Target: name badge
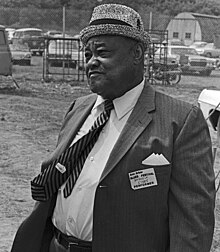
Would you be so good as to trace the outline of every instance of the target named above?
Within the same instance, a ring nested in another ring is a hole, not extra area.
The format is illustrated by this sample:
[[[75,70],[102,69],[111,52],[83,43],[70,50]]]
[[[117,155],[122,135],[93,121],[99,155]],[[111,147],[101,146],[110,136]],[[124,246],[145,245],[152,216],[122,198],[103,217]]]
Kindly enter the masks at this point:
[[[134,190],[140,189],[148,187],[155,186],[157,185],[157,181],[155,173],[154,168],[147,168],[149,169],[145,169],[132,172],[128,174],[129,176],[130,181],[131,185],[131,188]]]
[[[55,168],[63,174],[66,170],[66,167],[63,165],[59,163],[57,163],[55,167],[57,167]]]

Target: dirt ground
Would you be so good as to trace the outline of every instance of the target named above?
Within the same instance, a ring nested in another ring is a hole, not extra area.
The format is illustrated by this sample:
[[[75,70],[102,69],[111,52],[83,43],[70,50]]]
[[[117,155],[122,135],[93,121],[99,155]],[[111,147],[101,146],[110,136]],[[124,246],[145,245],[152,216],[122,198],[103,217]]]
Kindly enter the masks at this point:
[[[70,83],[58,82],[54,82],[46,83],[41,80],[41,70],[34,64],[30,67],[14,67],[14,76],[19,84],[20,88],[16,88],[12,81],[7,78],[0,78],[0,181],[0,224],[0,252],[9,252],[15,232],[22,220],[26,217],[33,207],[33,201],[30,195],[30,181],[39,171],[41,161],[54,149],[58,133],[64,114],[74,97],[80,96],[90,92],[86,83],[69,82]],[[200,92],[205,88],[214,89],[220,89],[220,71],[216,71],[211,77],[204,78],[196,76],[183,76],[181,82],[176,86],[155,86],[155,88],[168,93],[173,96],[187,101],[191,103],[196,103]],[[220,252],[220,190],[217,194],[216,205],[216,224],[212,248],[211,252]],[[214,168],[216,175],[220,170],[220,150],[218,150]],[[210,127],[210,131],[214,147],[216,144],[216,133]]]

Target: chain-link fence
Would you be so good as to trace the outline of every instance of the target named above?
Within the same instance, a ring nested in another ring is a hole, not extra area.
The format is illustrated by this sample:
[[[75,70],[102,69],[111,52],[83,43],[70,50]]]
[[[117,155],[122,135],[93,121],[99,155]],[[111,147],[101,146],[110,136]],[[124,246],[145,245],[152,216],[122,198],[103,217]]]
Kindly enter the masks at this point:
[[[75,38],[51,37],[47,37],[49,38],[45,38],[45,50],[43,62],[43,79],[46,81],[56,78],[56,76],[62,76],[63,79],[70,78],[79,81],[84,81],[85,76],[84,72],[85,68],[85,63],[84,50],[81,43],[79,39]]]

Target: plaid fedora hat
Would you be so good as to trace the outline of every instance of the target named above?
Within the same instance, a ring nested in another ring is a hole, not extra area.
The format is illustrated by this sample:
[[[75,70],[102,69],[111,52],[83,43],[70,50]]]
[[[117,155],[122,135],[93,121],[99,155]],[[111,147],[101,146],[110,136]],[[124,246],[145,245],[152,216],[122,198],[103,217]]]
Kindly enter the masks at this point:
[[[80,33],[80,36],[84,46],[90,38],[95,36],[102,35],[117,35],[127,37],[142,42],[146,50],[147,49],[150,41],[150,36],[145,30],[144,32],[144,27],[143,22],[140,15],[136,11],[131,8],[124,5],[116,4],[103,4],[94,8],[91,19],[88,26],[83,29]]]

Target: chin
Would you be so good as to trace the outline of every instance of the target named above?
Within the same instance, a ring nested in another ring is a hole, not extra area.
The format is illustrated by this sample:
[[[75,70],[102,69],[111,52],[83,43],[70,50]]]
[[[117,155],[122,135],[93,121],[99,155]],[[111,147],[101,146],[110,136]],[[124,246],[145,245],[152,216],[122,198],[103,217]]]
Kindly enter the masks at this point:
[[[99,94],[97,95],[101,95],[102,91],[102,87],[101,89],[99,85],[96,84],[98,83],[90,83],[92,82],[89,83],[90,89],[93,93]]]
[[[90,90],[94,93],[96,93],[96,94],[101,96],[101,97],[105,99],[109,99],[108,95],[103,91],[104,90],[96,87],[98,86],[90,86]]]
[[[106,84],[104,81],[100,80],[92,80],[90,79],[88,83],[89,83],[90,90],[94,93],[96,93],[96,94],[101,96],[105,99],[110,99],[109,95],[110,96],[112,96],[108,94],[107,82]]]

